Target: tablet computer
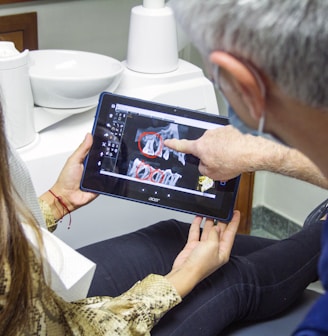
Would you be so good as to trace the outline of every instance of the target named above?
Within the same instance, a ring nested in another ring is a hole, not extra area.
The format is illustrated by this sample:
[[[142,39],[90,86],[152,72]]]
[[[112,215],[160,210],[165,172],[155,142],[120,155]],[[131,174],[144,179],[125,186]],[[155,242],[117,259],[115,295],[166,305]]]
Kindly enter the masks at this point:
[[[169,138],[186,139],[197,139],[208,129],[223,127],[228,124],[228,119],[221,116],[164,104],[103,92],[100,96],[92,131],[94,140],[93,145],[85,161],[85,167],[81,183],[81,189],[152,205],[229,222],[232,216],[240,177],[227,181],[215,181],[200,174],[198,169],[199,159],[191,155],[173,151],[164,145],[164,141]]]

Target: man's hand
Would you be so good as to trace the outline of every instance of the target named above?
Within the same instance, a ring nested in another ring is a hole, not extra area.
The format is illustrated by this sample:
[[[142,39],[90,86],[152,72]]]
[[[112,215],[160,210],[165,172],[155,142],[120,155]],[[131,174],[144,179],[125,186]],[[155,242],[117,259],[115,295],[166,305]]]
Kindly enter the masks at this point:
[[[248,166],[249,161],[246,159],[250,146],[254,147],[258,137],[250,136],[246,136],[242,134],[236,129],[231,126],[226,126],[207,131],[198,140],[188,140],[166,139],[164,145],[176,151],[194,155],[200,159],[199,170],[201,174],[209,177],[215,180],[228,180],[233,178],[250,169]]]

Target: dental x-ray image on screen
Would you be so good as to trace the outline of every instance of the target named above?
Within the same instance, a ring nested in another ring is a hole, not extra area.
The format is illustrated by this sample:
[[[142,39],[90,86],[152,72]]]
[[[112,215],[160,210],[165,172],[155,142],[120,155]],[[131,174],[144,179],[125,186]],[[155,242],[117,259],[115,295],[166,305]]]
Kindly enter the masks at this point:
[[[92,133],[94,137],[94,142],[89,154],[86,159],[84,173],[81,185],[81,189],[184,212],[195,214],[227,221],[231,218],[239,182],[239,177],[228,181],[215,181],[200,174],[198,168],[199,160],[191,155],[174,151],[164,145],[164,141],[171,138],[184,139],[197,139],[208,129],[225,126],[229,122],[226,118],[215,115],[118,95],[104,92],[100,97]]]

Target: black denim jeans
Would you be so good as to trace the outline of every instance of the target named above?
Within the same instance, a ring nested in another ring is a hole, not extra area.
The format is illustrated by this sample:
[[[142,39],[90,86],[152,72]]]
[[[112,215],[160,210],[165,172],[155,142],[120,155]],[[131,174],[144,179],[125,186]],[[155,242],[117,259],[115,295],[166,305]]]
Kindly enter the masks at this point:
[[[216,335],[232,322],[243,320],[248,321],[265,319],[281,312],[288,307],[298,298],[309,283],[317,279],[317,265],[320,252],[320,241],[322,221],[312,213],[313,221],[293,236],[283,240],[274,240],[245,235],[237,235],[230,260],[227,264],[203,281],[177,306],[166,314],[152,330],[153,336],[185,336]],[[135,232],[78,249],[83,254],[97,264],[95,276],[89,292],[89,296],[101,295],[116,296],[128,290],[131,286],[151,273],[164,275],[170,271],[173,261],[184,245],[188,236],[189,224],[169,220],[158,223]]]

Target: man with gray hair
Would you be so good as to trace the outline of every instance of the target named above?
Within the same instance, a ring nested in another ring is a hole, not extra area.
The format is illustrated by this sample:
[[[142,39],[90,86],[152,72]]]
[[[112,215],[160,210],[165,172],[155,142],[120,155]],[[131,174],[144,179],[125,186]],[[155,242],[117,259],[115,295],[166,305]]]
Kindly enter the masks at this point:
[[[249,163],[241,160],[243,147],[230,146],[233,150],[223,152],[217,148],[218,139],[224,139],[226,146],[234,143],[233,134],[240,140],[241,135],[229,126],[226,130],[216,130],[207,132],[204,136],[194,141],[180,140],[167,140],[164,144],[175,150],[196,155],[200,158],[200,171],[215,179],[230,178],[241,172],[261,167],[261,159],[272,160],[274,167],[271,171],[279,171],[279,161],[286,174],[293,169],[291,161],[297,171],[307,158],[317,166],[322,182],[328,178],[328,157],[327,153],[328,135],[328,19],[328,0],[172,0],[171,5],[175,13],[177,21],[190,37],[203,56],[214,82],[218,85],[237,115],[247,126],[257,130],[259,136],[264,131],[271,134],[276,139],[294,149],[290,149],[259,137],[244,136],[246,143],[253,143],[253,158],[248,149]],[[295,335],[328,335],[328,294],[321,297],[295,332]],[[322,246],[319,264],[319,274],[324,287],[328,289],[328,224],[327,213],[328,205],[327,200],[323,205],[320,221],[324,223],[322,235]],[[266,168],[271,165],[266,162],[262,167]],[[320,185],[327,188],[327,181]],[[275,160],[277,156],[286,160]],[[300,159],[294,159],[295,152]]]

